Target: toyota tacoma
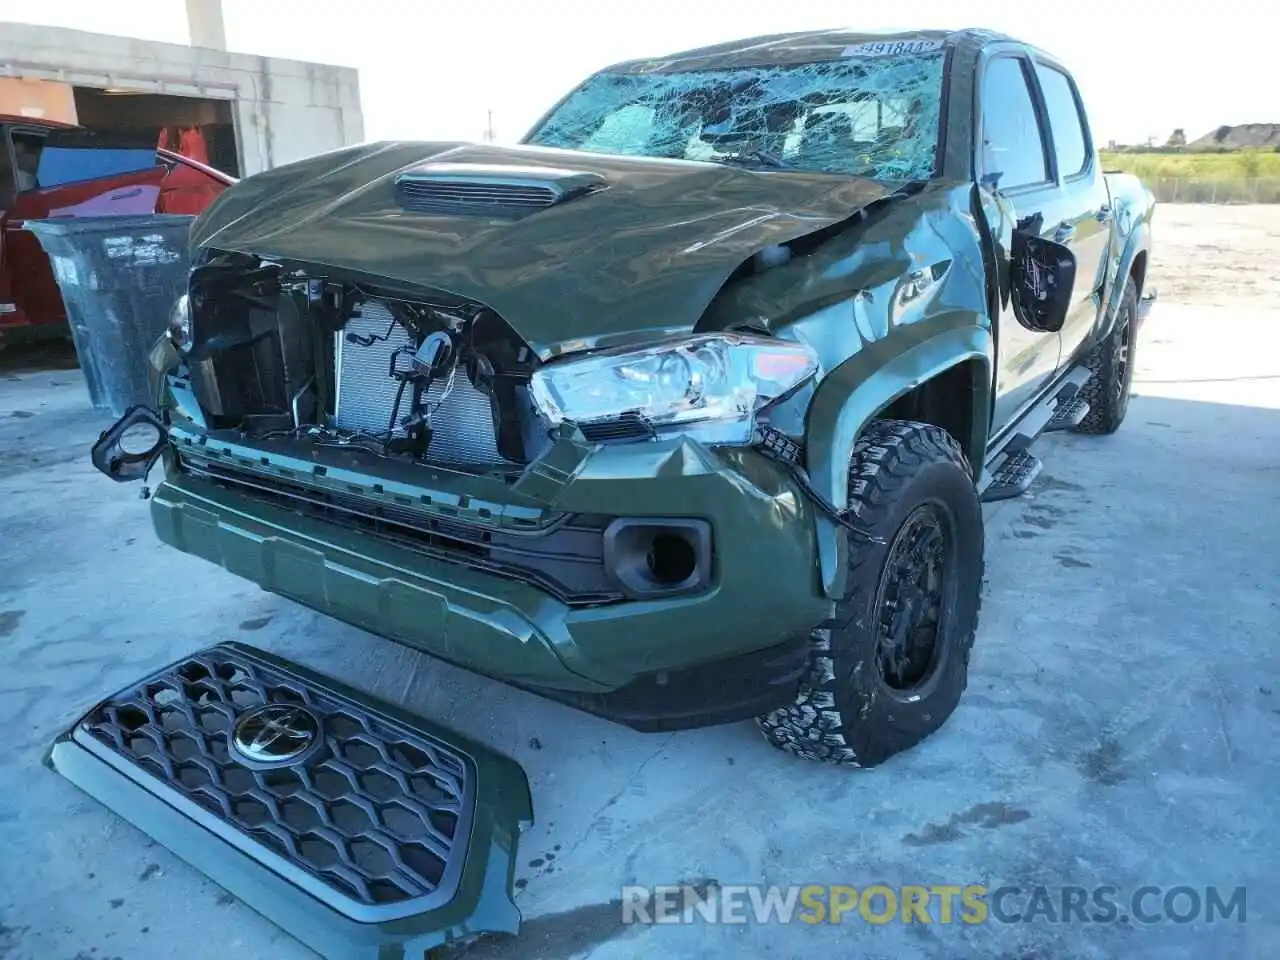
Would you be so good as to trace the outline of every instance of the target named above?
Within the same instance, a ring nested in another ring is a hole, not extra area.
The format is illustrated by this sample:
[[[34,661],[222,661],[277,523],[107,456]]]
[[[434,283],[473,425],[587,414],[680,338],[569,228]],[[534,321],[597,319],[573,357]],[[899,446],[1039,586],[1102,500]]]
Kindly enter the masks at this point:
[[[972,30],[874,35],[830,31],[763,37],[607,67],[567,94],[518,145],[382,142],[349,147],[252,176],[224,190],[192,228],[189,286],[150,357],[156,406],[131,410],[94,446],[94,464],[116,480],[136,479],[163,463],[149,507],[159,539],[322,612],[465,667],[640,729],[672,729],[755,717],[769,742],[804,757],[870,767],[921,741],[952,714],[965,687],[983,580],[983,502],[1023,493],[1041,465],[1029,446],[1047,429],[1110,434],[1126,416],[1139,318],[1153,298],[1146,286],[1153,197],[1134,177],[1103,173],[1075,81],[1055,58],[1005,36]]]

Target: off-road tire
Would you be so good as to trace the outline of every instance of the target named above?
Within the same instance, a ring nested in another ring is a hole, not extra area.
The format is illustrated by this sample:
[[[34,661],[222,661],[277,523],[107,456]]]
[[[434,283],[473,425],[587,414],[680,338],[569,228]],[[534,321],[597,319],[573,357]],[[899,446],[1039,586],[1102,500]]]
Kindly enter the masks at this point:
[[[1134,368],[1134,347],[1136,342],[1138,298],[1136,284],[1131,276],[1126,282],[1116,320],[1110,333],[1095,346],[1084,362],[1092,375],[1081,389],[1080,395],[1089,405],[1089,413],[1073,430],[1078,433],[1099,435],[1114,433],[1124,420],[1129,401]]]
[[[956,441],[938,426],[906,421],[880,421],[868,427],[856,445],[850,469],[849,509],[860,525],[887,543],[867,543],[850,532],[846,586],[834,618],[821,624],[812,634],[809,671],[795,702],[756,719],[767,741],[802,758],[870,768],[915,745],[939,728],[956,708],[967,682],[967,667],[977,625],[984,563],[984,535],[981,508],[968,462]],[[885,565],[905,523],[926,507],[946,517],[949,529],[935,651],[926,681],[915,691],[891,690],[879,660],[884,617],[893,611],[880,602]]]

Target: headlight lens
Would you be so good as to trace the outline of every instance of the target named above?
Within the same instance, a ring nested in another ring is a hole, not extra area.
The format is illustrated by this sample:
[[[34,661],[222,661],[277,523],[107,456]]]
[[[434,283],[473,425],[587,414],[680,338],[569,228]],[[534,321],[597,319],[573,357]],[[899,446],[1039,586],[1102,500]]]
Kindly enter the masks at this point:
[[[193,328],[188,294],[184,293],[180,296],[171,309],[169,317],[168,328],[169,335],[177,348],[184,353],[188,352],[193,345]]]
[[[567,420],[581,425],[611,421],[627,415],[643,417],[658,434],[694,432],[706,441],[729,444],[750,442],[758,409],[788,394],[815,374],[819,366],[813,352],[802,344],[765,337],[736,334],[709,334],[639,349],[608,351],[583,358],[550,363],[532,374],[531,391],[540,411],[554,425]]]

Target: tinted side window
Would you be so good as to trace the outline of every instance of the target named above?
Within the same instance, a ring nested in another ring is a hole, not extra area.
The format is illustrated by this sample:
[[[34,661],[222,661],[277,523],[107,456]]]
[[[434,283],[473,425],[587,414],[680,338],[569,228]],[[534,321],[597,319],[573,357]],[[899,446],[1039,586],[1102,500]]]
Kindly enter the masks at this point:
[[[1087,158],[1087,149],[1080,113],[1070,79],[1059,70],[1037,63],[1036,68],[1052,131],[1059,171],[1062,176],[1069,177],[1080,172],[1084,168]]]
[[[996,185],[1003,189],[1048,181],[1048,173],[1042,137],[1032,98],[1020,60],[1008,57],[1000,57],[989,62],[986,67],[982,92],[982,171],[984,175],[1001,174]]]
[[[38,185],[42,188],[56,187],[71,183],[144,171],[157,167],[158,161],[155,149],[75,147],[65,147],[51,144],[45,146],[39,156],[37,175]]]
[[[12,137],[15,166],[14,172],[17,191],[20,193],[35,189],[37,185],[36,170],[44,139],[42,135],[20,132],[15,132]]]

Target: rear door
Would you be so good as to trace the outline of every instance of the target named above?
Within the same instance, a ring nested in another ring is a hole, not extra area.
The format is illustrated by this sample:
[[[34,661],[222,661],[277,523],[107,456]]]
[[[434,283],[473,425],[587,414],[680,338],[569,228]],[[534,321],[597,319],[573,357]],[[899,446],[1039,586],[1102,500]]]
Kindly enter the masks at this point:
[[[1056,198],[1051,207],[1052,222],[1046,217],[1047,236],[1065,243],[1076,258],[1076,278],[1071,307],[1061,332],[1060,368],[1069,365],[1090,342],[1102,300],[1101,293],[1105,280],[1105,261],[1109,244],[1111,212],[1107,190],[1076,86],[1064,69],[1038,53],[1032,59],[1053,147],[1051,158],[1057,183]]]
[[[1010,257],[1015,229],[1036,229],[1056,212],[1057,190],[1049,157],[1047,133],[1034,82],[1031,61],[1018,50],[998,50],[980,64],[977,169],[984,212],[998,246],[1003,250],[1003,276],[1001,280],[1001,313],[998,319],[996,390],[993,421],[993,436],[1007,426],[1047,385],[1058,367],[1060,348],[1060,333],[1027,327],[1012,308],[1008,290]]]

